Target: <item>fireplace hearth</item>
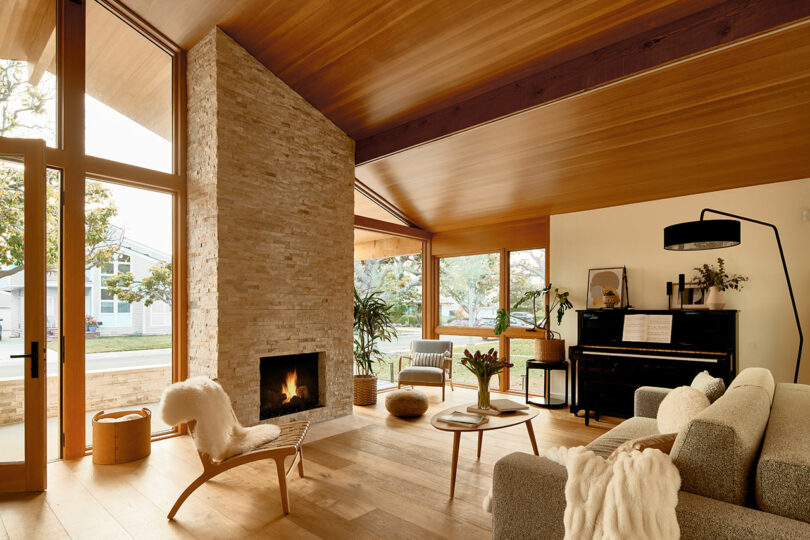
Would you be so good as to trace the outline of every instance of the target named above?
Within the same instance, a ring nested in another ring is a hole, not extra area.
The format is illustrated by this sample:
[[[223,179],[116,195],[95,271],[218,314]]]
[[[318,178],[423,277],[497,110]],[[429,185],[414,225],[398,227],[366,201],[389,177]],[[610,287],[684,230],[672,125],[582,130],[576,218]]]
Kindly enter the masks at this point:
[[[320,352],[289,355],[264,357],[260,358],[260,420],[296,413],[310,409],[321,407],[319,388],[319,364]]]

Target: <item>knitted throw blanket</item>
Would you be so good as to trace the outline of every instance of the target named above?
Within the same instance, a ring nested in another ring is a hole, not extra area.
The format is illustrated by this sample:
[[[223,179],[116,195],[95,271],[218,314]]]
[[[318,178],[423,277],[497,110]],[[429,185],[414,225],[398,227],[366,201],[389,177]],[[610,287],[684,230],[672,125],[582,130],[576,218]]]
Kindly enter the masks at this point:
[[[571,448],[558,447],[540,451],[540,455],[566,467],[568,475],[565,491],[566,507],[564,515],[565,540],[593,539],[604,540],[656,539],[665,540],[680,538],[680,531],[676,515],[676,509],[681,481],[679,473],[668,455],[656,449],[620,453],[614,460],[607,460],[582,446]],[[491,491],[483,506],[490,512]]]

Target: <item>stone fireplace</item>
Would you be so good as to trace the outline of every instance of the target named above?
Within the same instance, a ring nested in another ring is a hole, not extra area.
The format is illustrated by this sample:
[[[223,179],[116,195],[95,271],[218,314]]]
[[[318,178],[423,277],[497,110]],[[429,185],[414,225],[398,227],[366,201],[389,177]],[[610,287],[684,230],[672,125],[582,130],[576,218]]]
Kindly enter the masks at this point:
[[[188,374],[216,377],[230,395],[239,421],[248,426],[262,421],[260,358],[274,358],[318,352],[318,408],[284,409],[266,420],[275,423],[301,419],[320,421],[352,413],[352,324],[354,141],[274,75],[220,29],[215,28],[189,51],[187,72],[188,102]]]

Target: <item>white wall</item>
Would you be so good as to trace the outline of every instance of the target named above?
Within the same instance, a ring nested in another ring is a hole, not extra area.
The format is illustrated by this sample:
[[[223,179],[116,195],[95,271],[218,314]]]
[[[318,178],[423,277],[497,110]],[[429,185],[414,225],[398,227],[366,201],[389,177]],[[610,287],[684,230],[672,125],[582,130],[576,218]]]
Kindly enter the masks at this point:
[[[810,179],[722,191],[588,211],[551,216],[550,235],[550,282],[571,291],[571,299],[576,309],[585,308],[588,268],[627,266],[631,304],[638,309],[667,309],[666,281],[677,281],[678,273],[685,273],[688,281],[694,274],[693,268],[704,263],[715,263],[718,256],[725,259],[727,271],[748,276],[750,280],[740,292],[726,292],[727,309],[739,309],[739,369],[758,365],[770,369],[777,382],[792,382],[795,366],[798,337],[777,247],[771,228],[743,222],[741,245],[727,249],[691,252],[672,252],[663,250],[663,229],[670,224],[699,219],[700,209],[709,207],[773,223],[779,230],[806,339],[804,348],[799,381],[810,384],[810,221],[802,220],[802,212],[810,209]],[[564,319],[561,331],[569,346],[575,344],[577,339],[576,316],[572,313]],[[554,394],[562,393],[562,378],[555,379]]]

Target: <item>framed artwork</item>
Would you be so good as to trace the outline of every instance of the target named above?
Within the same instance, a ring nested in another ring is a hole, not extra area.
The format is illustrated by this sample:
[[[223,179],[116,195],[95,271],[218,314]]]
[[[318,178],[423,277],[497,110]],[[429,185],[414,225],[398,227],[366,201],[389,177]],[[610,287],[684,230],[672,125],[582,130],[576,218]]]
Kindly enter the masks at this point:
[[[670,304],[669,309],[707,309],[705,291],[695,283],[691,282],[685,283],[683,292],[679,293],[677,278],[673,283],[673,293],[670,297]]]
[[[605,305],[602,299],[603,291],[608,289],[613,291],[618,298],[616,307],[622,307],[626,305],[628,299],[625,297],[626,287],[626,267],[615,267],[613,268],[604,268],[590,269],[588,276],[587,298],[586,309],[597,309],[604,308]]]

